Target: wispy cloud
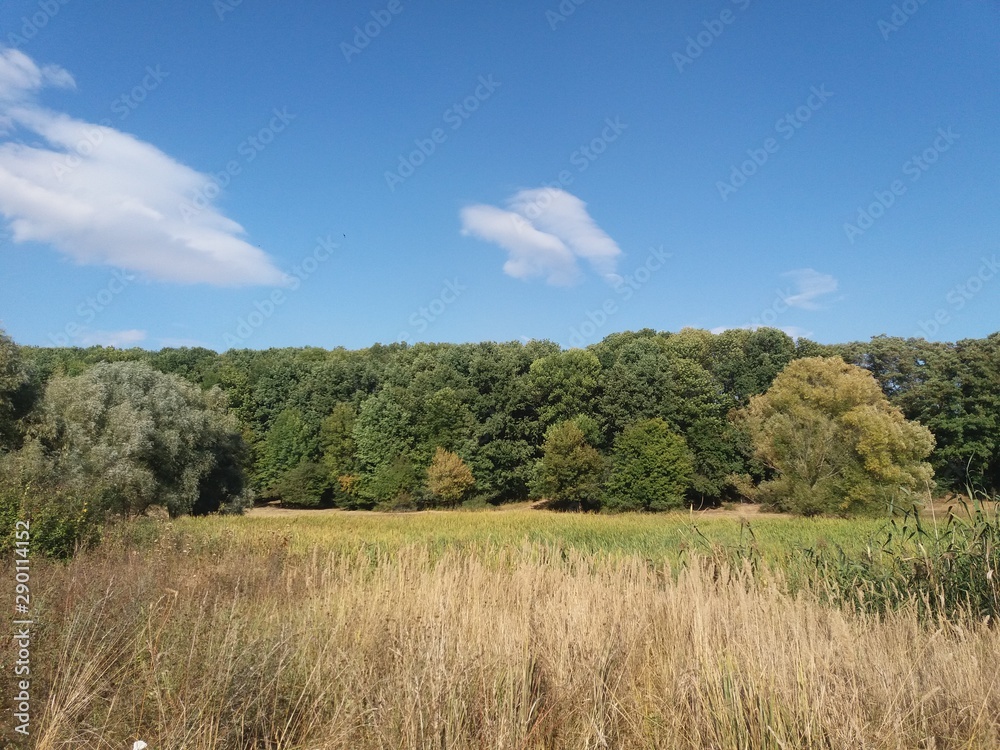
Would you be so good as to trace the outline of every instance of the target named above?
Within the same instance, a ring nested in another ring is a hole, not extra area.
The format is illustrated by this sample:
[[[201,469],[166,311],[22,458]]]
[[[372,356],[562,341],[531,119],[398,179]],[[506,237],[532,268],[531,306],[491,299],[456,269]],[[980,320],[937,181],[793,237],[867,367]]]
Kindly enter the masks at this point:
[[[820,309],[819,299],[838,290],[838,280],[831,275],[820,273],[812,268],[792,270],[781,275],[784,277],[791,279],[797,288],[791,294],[786,296],[784,301],[788,306],[808,310],[815,310]]]
[[[577,260],[582,258],[601,276],[612,283],[618,278],[615,273],[622,251],[612,238],[600,228],[589,214],[583,201],[564,190],[550,188],[520,190],[507,201],[508,210],[482,204],[466,207],[461,213],[462,233],[499,245],[510,254],[503,270],[510,276],[520,279],[543,277],[549,284],[570,285],[578,282],[583,276]]]
[[[812,337],[813,332],[794,325],[776,325],[780,317],[792,309],[814,311],[823,309],[823,299],[839,290],[838,280],[832,275],[821,273],[811,268],[803,268],[782,273],[782,277],[791,280],[791,285],[783,290],[777,290],[775,297],[770,305],[749,322],[739,326],[721,326],[711,330],[716,334],[732,328],[755,330],[766,327],[777,328],[795,339]]]
[[[46,87],[75,88],[74,78],[65,70],[53,65],[41,67],[19,50],[0,48],[0,213],[7,219],[14,241],[47,243],[80,263],[109,265],[139,272],[153,280],[233,286],[286,283],[288,279],[261,250],[245,241],[243,228],[210,205],[196,213],[181,210],[212,181],[211,177],[181,164],[152,145],[112,128],[81,121],[38,105],[38,94]]]

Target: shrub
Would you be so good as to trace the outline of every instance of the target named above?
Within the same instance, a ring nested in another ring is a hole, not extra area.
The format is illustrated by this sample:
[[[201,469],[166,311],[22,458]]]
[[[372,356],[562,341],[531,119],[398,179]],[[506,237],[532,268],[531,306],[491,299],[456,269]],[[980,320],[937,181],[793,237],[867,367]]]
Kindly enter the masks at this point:
[[[302,461],[294,468],[284,474],[274,485],[274,490],[279,497],[283,506],[302,508],[315,508],[331,505],[334,493],[327,474],[323,467],[314,462]]]
[[[627,428],[616,438],[612,458],[612,467],[605,490],[605,507],[617,511],[659,511],[683,507],[685,493],[690,485],[693,472],[692,459],[684,438],[672,431],[663,419],[649,419],[637,423]]]
[[[441,504],[453,506],[459,504],[475,488],[475,480],[471,471],[461,458],[456,454],[438,447],[430,465],[427,470],[427,488],[435,499]]]
[[[543,454],[536,464],[532,490],[535,497],[547,499],[554,507],[568,509],[594,508],[599,505],[601,483],[605,469],[604,459],[597,450],[587,443],[582,429],[572,420],[555,424],[547,430],[543,448]]]

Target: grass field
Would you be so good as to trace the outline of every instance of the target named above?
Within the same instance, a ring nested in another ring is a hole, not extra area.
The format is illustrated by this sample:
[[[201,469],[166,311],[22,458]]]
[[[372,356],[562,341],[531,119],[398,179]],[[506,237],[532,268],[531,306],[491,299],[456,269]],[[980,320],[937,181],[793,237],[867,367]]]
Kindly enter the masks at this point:
[[[503,548],[538,545],[602,556],[636,555],[651,561],[676,563],[684,550],[708,551],[712,547],[732,547],[755,541],[764,558],[781,561],[790,553],[807,547],[839,545],[848,550],[858,550],[886,525],[878,519],[801,519],[783,515],[758,513],[755,505],[741,510],[644,515],[563,514],[534,511],[525,507],[489,512],[433,512],[398,514],[256,510],[243,519],[187,519],[176,529],[203,540],[236,533],[247,539],[269,538],[276,534],[286,536],[295,551],[310,551],[315,545],[327,549],[353,550],[358,544],[388,552],[416,542],[434,551],[466,550],[490,553]]]
[[[391,515],[352,513],[269,515],[139,523],[67,564],[36,562],[31,576],[36,630],[33,640],[34,748],[127,748],[140,738],[153,750],[393,748],[984,748],[1000,747],[1000,637],[992,624],[972,618],[928,623],[909,605],[877,617],[832,605],[807,586],[789,594],[783,572],[802,546],[838,546],[860,552],[881,524],[875,520],[806,520],[760,515],[751,517],[752,539],[739,515],[575,516],[517,510]],[[746,546],[749,537],[769,570],[762,574],[705,562],[716,550]],[[8,712],[2,716],[4,739],[11,737]],[[5,690],[13,690],[5,651]]]

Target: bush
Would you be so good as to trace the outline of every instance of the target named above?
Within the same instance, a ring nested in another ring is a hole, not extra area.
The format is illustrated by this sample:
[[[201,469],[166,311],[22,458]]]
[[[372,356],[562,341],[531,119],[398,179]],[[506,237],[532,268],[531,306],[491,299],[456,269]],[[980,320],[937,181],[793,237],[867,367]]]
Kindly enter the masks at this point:
[[[651,419],[639,422],[625,429],[615,440],[611,472],[605,489],[605,508],[616,511],[661,511],[683,507],[685,493],[690,485],[693,472],[692,459],[684,438],[672,431],[663,419]]]
[[[452,506],[459,504],[475,488],[475,480],[471,471],[458,455],[442,448],[438,447],[430,465],[427,470],[427,488],[435,500],[440,504]]]
[[[329,507],[332,503],[334,491],[324,468],[315,462],[303,461],[282,476],[275,484],[273,488],[283,506],[299,508],[310,508]]]
[[[587,443],[582,429],[572,420],[555,424],[546,431],[542,458],[537,461],[532,489],[534,496],[549,500],[553,507],[564,509],[596,508],[600,501],[600,488],[605,468],[605,461],[598,451]]]
[[[52,478],[40,475],[36,467],[32,467],[32,450],[0,457],[0,554],[8,555],[14,545],[14,530],[18,521],[27,521],[30,525],[30,552],[35,555],[58,558],[69,558],[77,548],[90,548],[100,540],[103,518],[94,510],[93,499],[76,494],[61,487]]]
[[[89,544],[98,536],[101,525],[113,518],[128,518],[141,514],[150,504],[163,505],[173,515],[241,510],[245,501],[243,466],[245,448],[219,390],[204,392],[174,376],[162,374],[141,363],[99,364],[78,377],[56,377],[51,380],[21,448],[0,458],[1,536],[8,537],[17,516],[31,519],[33,540],[44,554],[68,556],[78,544]]]

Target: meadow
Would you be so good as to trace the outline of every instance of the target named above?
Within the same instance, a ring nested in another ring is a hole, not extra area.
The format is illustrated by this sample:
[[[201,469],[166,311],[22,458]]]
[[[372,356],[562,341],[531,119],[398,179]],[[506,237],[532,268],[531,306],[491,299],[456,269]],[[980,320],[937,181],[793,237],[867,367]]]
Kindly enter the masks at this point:
[[[279,514],[132,522],[111,533],[102,545],[65,563],[33,562],[33,748],[125,748],[141,738],[154,750],[450,748],[982,748],[1000,746],[999,638],[991,620],[972,614],[929,618],[916,599],[873,613],[831,596],[825,580],[804,575],[809,549],[863,556],[885,525],[876,519],[797,519],[742,513],[641,515],[564,515],[521,509],[493,512]],[[4,738],[12,737],[8,713],[2,716]],[[4,652],[5,692],[13,690]],[[3,594],[13,600],[12,586],[4,575]]]

